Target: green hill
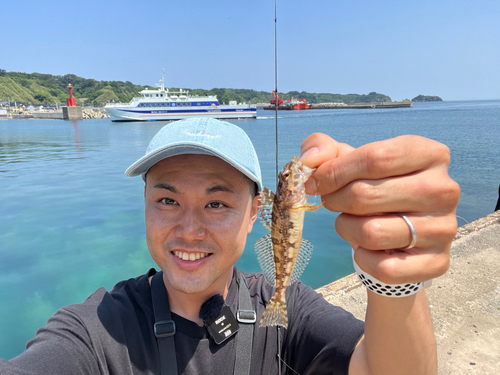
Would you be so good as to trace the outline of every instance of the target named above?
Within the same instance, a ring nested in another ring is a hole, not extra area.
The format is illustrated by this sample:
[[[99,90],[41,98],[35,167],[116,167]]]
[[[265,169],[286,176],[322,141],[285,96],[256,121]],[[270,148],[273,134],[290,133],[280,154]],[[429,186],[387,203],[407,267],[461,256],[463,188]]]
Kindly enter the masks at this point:
[[[148,86],[136,85],[128,81],[99,81],[84,78],[71,74],[60,76],[38,73],[32,73],[10,72],[0,69],[0,100],[6,101],[8,97],[12,101],[34,104],[46,104],[65,103],[68,96],[68,90],[66,86],[70,83],[74,86],[73,92],[78,104],[86,104],[103,105],[107,102],[112,100],[124,102],[130,101],[133,97],[138,96],[138,92]],[[358,102],[376,102],[391,101],[390,97],[374,92],[365,95],[353,94],[310,93],[305,92],[291,91],[287,93],[279,93],[280,97],[285,100],[293,97],[304,98],[310,103],[335,102],[353,103]],[[194,94],[202,95],[207,94],[216,95],[220,103],[228,103],[231,99],[239,102],[268,103],[272,98],[271,92],[242,89],[214,88],[209,90],[205,89],[195,89],[183,88]]]
[[[419,95],[411,100],[414,102],[424,102],[439,101],[443,101],[443,99],[438,96]]]

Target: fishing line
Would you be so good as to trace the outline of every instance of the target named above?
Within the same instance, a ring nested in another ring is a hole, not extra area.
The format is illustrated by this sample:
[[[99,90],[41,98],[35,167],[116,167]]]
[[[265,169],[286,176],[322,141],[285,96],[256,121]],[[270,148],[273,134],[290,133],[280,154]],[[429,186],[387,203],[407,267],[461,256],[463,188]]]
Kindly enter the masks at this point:
[[[275,65],[274,69],[275,87],[275,94],[274,98],[275,102],[275,137],[276,159],[276,187],[278,183],[279,164],[278,161],[278,98],[277,75],[277,0],[274,0],[274,33],[275,41],[274,39],[275,48],[274,55]],[[278,374],[281,375],[282,374],[281,367],[281,342],[280,327],[278,324],[277,329],[277,336],[278,340],[277,345],[278,367]]]
[[[276,5],[277,1],[274,0],[274,9],[275,17],[274,21],[275,21],[274,25],[275,43],[275,81],[275,136],[276,158],[276,185],[278,181],[279,166],[278,163],[278,97],[277,74],[277,16]]]

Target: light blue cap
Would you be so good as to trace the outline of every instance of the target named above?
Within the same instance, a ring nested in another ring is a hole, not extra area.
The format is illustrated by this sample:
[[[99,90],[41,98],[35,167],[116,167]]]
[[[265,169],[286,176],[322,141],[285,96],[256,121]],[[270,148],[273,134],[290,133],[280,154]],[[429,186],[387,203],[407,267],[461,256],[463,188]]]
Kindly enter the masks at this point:
[[[144,176],[153,165],[162,160],[173,156],[187,154],[202,154],[216,156],[231,165],[257,184],[259,191],[262,191],[262,182],[260,166],[256,152],[247,134],[239,127],[230,123],[210,118],[198,117],[174,122],[167,124],[154,136],[146,150],[146,154],[134,163],[126,170],[125,174],[131,177],[140,175]]]

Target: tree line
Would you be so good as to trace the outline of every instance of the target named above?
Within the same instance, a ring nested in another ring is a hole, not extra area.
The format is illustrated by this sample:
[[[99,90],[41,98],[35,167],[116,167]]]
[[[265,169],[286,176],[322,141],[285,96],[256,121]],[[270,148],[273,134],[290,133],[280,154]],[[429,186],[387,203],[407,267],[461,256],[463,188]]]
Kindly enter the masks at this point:
[[[121,102],[128,102],[134,97],[138,97],[138,92],[146,88],[154,88],[150,86],[137,85],[127,81],[100,81],[80,77],[73,74],[58,75],[35,73],[8,72],[0,68],[0,101],[5,101],[9,98],[11,102],[18,102],[34,104],[64,104],[68,95],[67,87],[70,82],[74,86],[73,92],[78,104],[101,106],[110,101]],[[311,93],[303,91],[291,91],[286,93],[278,93],[283,100],[294,98],[304,98],[310,103],[333,102],[346,103],[391,101],[391,97],[374,92],[365,95],[353,94]],[[269,103],[273,96],[271,92],[242,89],[223,88],[201,89],[193,89],[183,88],[183,90],[189,90],[191,94],[204,95],[216,95],[220,104],[234,100],[238,102],[263,103]]]

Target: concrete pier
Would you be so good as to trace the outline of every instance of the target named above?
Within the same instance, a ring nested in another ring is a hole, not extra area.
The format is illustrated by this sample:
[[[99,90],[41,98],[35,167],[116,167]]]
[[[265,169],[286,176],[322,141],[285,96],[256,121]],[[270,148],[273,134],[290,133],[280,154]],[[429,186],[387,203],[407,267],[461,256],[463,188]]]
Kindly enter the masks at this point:
[[[63,119],[66,120],[79,120],[83,119],[82,108],[77,106],[65,106],[67,107],[62,107],[63,115]]]
[[[63,112],[61,111],[53,111],[49,112],[34,112],[32,113],[32,117],[35,119],[63,119]]]
[[[344,103],[327,103],[311,104],[312,108],[309,109],[371,109],[394,108],[409,108],[413,106],[412,101],[408,100],[403,100],[405,101],[386,102],[355,103],[346,104]],[[292,106],[288,105],[280,105],[277,110],[293,110]],[[266,104],[262,106],[264,110],[275,110],[275,106]]]
[[[467,374],[496,375],[500,372],[500,211],[498,211],[459,228],[451,249],[451,264],[447,273],[434,281],[432,286],[426,290],[432,315],[438,350],[438,375],[454,375]],[[366,290],[358,280],[356,274],[352,274],[316,290],[330,303],[341,306],[363,321],[366,311]]]

